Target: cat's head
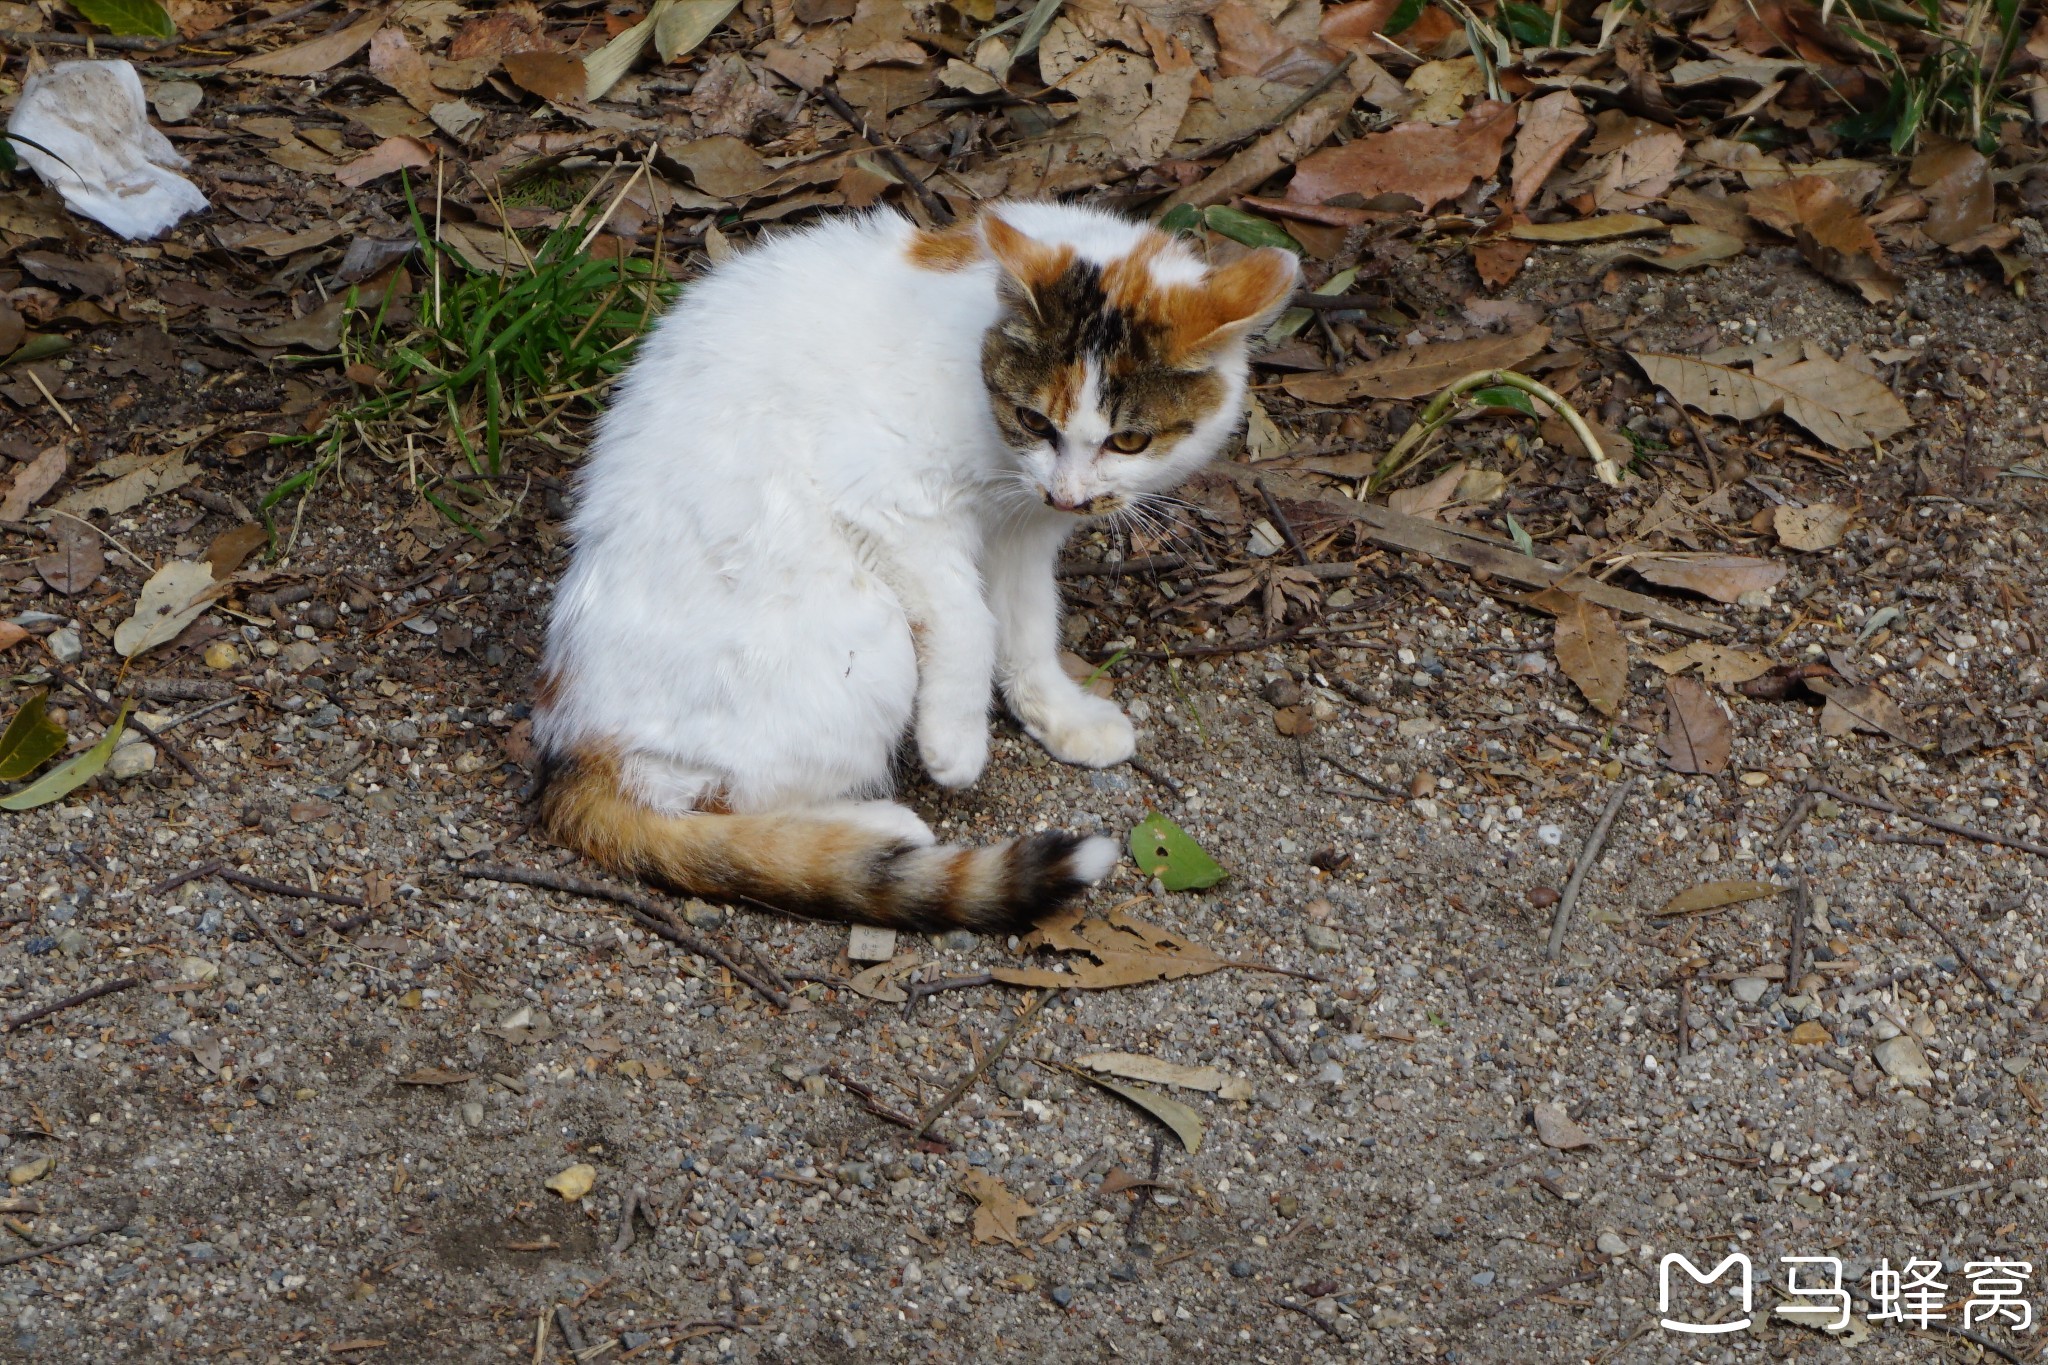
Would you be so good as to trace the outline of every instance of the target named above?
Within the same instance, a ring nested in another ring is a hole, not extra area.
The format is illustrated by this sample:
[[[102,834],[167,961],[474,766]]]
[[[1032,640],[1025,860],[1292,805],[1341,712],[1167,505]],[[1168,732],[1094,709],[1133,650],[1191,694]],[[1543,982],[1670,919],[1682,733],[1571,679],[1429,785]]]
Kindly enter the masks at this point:
[[[991,211],[980,222],[981,243],[1000,268],[1002,315],[983,340],[982,366],[996,424],[1013,452],[1026,487],[1056,511],[1099,516],[1123,509],[1140,495],[1173,487],[1219,450],[1241,418],[1247,367],[1247,337],[1281,312],[1297,283],[1298,263],[1288,251],[1262,248],[1216,268],[1206,267],[1186,246],[1165,234],[1145,229],[1127,254],[1105,262],[1086,259],[1070,245],[1036,240]]]

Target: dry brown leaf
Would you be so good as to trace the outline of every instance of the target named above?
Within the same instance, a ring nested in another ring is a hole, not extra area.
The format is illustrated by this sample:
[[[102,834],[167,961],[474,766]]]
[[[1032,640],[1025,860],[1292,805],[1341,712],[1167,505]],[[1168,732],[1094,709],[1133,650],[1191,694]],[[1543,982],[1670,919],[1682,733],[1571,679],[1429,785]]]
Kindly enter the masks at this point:
[[[1771,882],[1743,880],[1716,880],[1696,885],[1674,896],[1652,914],[1656,917],[1671,917],[1701,914],[1728,906],[1779,894],[1782,888]]]
[[[1250,1082],[1229,1075],[1213,1067],[1178,1064],[1141,1054],[1114,1051],[1087,1054],[1076,1058],[1074,1063],[1081,1067],[1130,1079],[1216,1093],[1225,1100],[1249,1099],[1253,1092]]]
[[[244,564],[250,557],[268,544],[268,534],[260,524],[246,523],[216,535],[202,558],[210,566],[213,579],[224,582]]]
[[[0,621],[0,651],[8,650],[28,637],[28,632],[22,627],[10,621]]]
[[[1606,166],[1592,191],[1594,206],[1602,212],[1641,210],[1648,207],[1664,194],[1675,179],[1686,150],[1685,139],[1675,132],[1659,131],[1629,141],[1610,154]]]
[[[1357,195],[1361,201],[1395,193],[1416,200],[1423,212],[1464,192],[1475,181],[1496,173],[1507,138],[1515,129],[1515,106],[1482,100],[1454,128],[1411,122],[1303,157],[1286,191],[1286,198],[1296,203],[1325,204],[1344,196]]]
[[[229,68],[286,77],[303,77],[321,74],[353,56],[370,42],[383,23],[382,10],[372,9],[354,23],[331,30],[317,37],[289,47],[242,57],[228,63]]]
[[[1019,1222],[1034,1215],[1037,1209],[1007,1189],[997,1178],[982,1170],[970,1169],[961,1180],[960,1188],[977,1201],[972,1227],[972,1241],[984,1245],[999,1241],[1022,1248],[1025,1244],[1018,1227]]]
[[[183,486],[199,474],[201,468],[186,458],[190,445],[150,458],[98,487],[72,490],[50,507],[49,513],[83,516],[95,511],[111,516],[126,511],[156,495]]]
[[[1657,254],[1631,250],[1618,253],[1614,259],[1618,262],[1632,261],[1670,272],[1684,271],[1705,264],[1742,255],[1746,244],[1743,238],[1716,229],[1693,224],[1682,224],[1671,227],[1672,248]]]
[[[1405,89],[1416,101],[1406,113],[1410,120],[1437,125],[1454,125],[1462,119],[1467,102],[1483,95],[1486,89],[1486,79],[1474,58],[1468,55],[1445,60],[1425,62],[1410,74]]]
[[[35,459],[17,469],[4,497],[0,499],[0,520],[18,521],[24,518],[37,502],[59,483],[70,466],[69,444],[60,444],[41,451]]]
[[[1751,557],[1721,554],[1642,553],[1631,557],[1630,567],[1653,583],[1688,590],[1724,603],[1736,603],[1749,593],[1768,593],[1787,576],[1786,566]]]
[[[1475,269],[1488,290],[1502,289],[1518,276],[1533,252],[1532,245],[1508,236],[1490,236],[1473,240],[1470,248]]]
[[[1681,186],[1664,196],[1667,204],[1685,214],[1693,223],[1739,237],[1754,236],[1753,223],[1746,213],[1747,194],[1713,195]]]
[[[1563,159],[1591,127],[1575,92],[1558,90],[1526,105],[1517,134],[1511,174],[1513,209],[1525,210]]]
[[[1539,1139],[1544,1145],[1561,1150],[1570,1150],[1597,1145],[1598,1140],[1570,1118],[1564,1104],[1547,1101],[1533,1105],[1533,1119]]]
[[[1627,646],[1608,609],[1585,601],[1582,597],[1553,588],[1534,596],[1549,600],[1544,609],[1552,612],[1556,619],[1553,649],[1560,667],[1595,709],[1607,716],[1616,714],[1627,686]]]
[[[507,76],[520,87],[554,104],[575,105],[584,102],[588,76],[583,59],[573,54],[531,50],[505,54],[503,66]]]
[[[1319,35],[1324,42],[1367,58],[1390,56],[1408,57],[1412,54],[1429,54],[1460,28],[1457,23],[1437,6],[1425,6],[1415,20],[1392,41],[1379,37],[1402,4],[1402,0],[1354,0],[1327,10],[1320,21]]]
[[[1456,494],[1459,483],[1468,470],[1464,461],[1456,461],[1427,483],[1395,491],[1388,496],[1387,505],[1394,511],[1410,516],[1433,520],[1436,514],[1451,502]]]
[[[1289,394],[1304,401],[1322,404],[1347,403],[1359,398],[1414,398],[1434,394],[1452,381],[1477,369],[1514,368],[1541,352],[1550,340],[1550,329],[1541,325],[1520,333],[1482,337],[1464,341],[1427,344],[1393,352],[1383,358],[1330,372],[1289,376],[1282,384]]]
[[[1789,355],[1757,359],[1751,373],[1682,356],[1629,352],[1651,380],[1685,404],[1709,413],[1747,421],[1771,413],[1783,413],[1832,447],[1844,450],[1865,448],[1910,426],[1913,419],[1902,401],[1878,378],[1809,350],[1806,359],[1794,359]]]
[[[1329,70],[1334,60],[1325,53],[1315,51],[1279,33],[1265,16],[1243,0],[1225,0],[1208,14],[1218,36],[1216,74],[1226,77],[1245,76],[1296,85],[1309,85]]]
[[[358,158],[336,169],[335,179],[349,188],[359,188],[380,177],[407,169],[422,169],[432,165],[434,155],[428,145],[417,139],[403,136],[387,138]]]
[[[1540,224],[1519,223],[1508,229],[1508,235],[1524,241],[1547,243],[1584,243],[1667,231],[1667,224],[1646,215],[1630,213],[1613,213],[1582,219]]]
[[[536,6],[523,0],[500,5],[480,17],[471,18],[450,42],[447,55],[450,61],[464,62],[480,58],[495,58],[513,52],[545,48],[545,18]]]
[[[1694,641],[1679,650],[1653,657],[1651,662],[1666,674],[1675,674],[1697,665],[1703,678],[1711,685],[1730,685],[1747,682],[1768,672],[1774,667],[1773,661],[1762,654],[1703,641]]]
[[[1072,907],[1043,922],[1024,942],[1025,949],[1044,948],[1083,955],[1068,972],[1037,968],[995,967],[990,974],[1008,984],[1050,988],[1106,989],[1206,974],[1234,965],[1232,961],[1144,921],[1113,909],[1101,918],[1082,918],[1080,907]]]
[[[1833,179],[1819,175],[1802,175],[1749,191],[1746,209],[1752,218],[1795,238],[1804,257],[1825,276],[1857,290],[1869,302],[1887,302],[1896,298],[1900,280],[1892,271],[1872,228]]]
[[[1831,737],[1843,737],[1857,730],[1885,734],[1912,748],[1925,748],[1929,742],[1926,732],[1902,713],[1896,702],[1873,683],[1853,687],[1817,679],[1808,679],[1807,686],[1827,698],[1820,720],[1822,733]]]
[[[1717,699],[1702,685],[1684,677],[1671,677],[1666,682],[1667,724],[1660,745],[1668,766],[1678,773],[1718,775],[1729,767],[1732,739],[1732,721]]]
[[[371,74],[398,94],[423,115],[444,99],[432,81],[427,63],[402,30],[387,26],[376,33],[370,42],[367,60]]]
[[[86,590],[105,568],[104,551],[99,537],[93,529],[75,517],[59,516],[54,518],[50,528],[55,548],[31,561],[36,572],[51,589],[66,596],[76,595]]]
[[[1816,503],[1803,508],[1780,506],[1773,509],[1772,524],[1780,543],[1793,550],[1811,552],[1826,550],[1838,545],[1855,516],[1855,510],[1830,503]]]
[[[1973,147],[1960,143],[1942,143],[1920,153],[1912,162],[1909,175],[1912,184],[1924,191],[1929,210],[1922,230],[1937,243],[1954,247],[1992,227],[1996,221],[1995,194],[1987,158]]]

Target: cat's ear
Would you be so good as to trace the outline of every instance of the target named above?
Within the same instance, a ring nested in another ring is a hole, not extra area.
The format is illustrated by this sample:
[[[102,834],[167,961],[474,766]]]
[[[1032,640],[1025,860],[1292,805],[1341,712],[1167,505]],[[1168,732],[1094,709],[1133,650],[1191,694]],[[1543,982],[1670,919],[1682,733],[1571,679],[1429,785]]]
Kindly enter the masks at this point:
[[[1058,281],[1073,261],[1072,247],[1048,245],[1021,232],[993,212],[982,217],[983,240],[990,254],[1015,284],[1034,313],[1039,311],[1038,294]]]
[[[1170,309],[1172,351],[1178,364],[1197,360],[1271,322],[1284,309],[1299,280],[1299,262],[1293,253],[1279,248],[1261,248],[1210,272],[1200,285],[1176,291]]]

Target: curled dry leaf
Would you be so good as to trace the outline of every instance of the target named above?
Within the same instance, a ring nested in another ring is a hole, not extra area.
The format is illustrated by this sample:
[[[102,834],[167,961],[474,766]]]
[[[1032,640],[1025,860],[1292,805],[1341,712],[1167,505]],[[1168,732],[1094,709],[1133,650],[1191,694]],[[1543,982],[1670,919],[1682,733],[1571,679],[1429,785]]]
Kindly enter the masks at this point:
[[[1738,603],[1749,593],[1767,594],[1788,575],[1786,566],[1751,557],[1717,554],[1646,553],[1633,556],[1629,565],[1652,583],[1689,590],[1722,603]]]
[[[108,482],[91,488],[75,489],[50,505],[50,513],[82,517],[96,510],[110,516],[126,511],[159,494],[171,491],[188,483],[200,473],[199,466],[185,458],[191,447],[187,446],[146,459],[139,465],[118,466],[115,461],[104,461],[93,473],[111,472],[115,468],[123,468],[122,472]]]
[[[503,64],[506,75],[521,88],[557,105],[573,105],[582,103],[589,80],[583,59],[573,54],[530,50],[505,54]]]
[[[1718,880],[1699,884],[1676,895],[1652,914],[1657,917],[1674,917],[1700,914],[1732,905],[1778,895],[1782,888],[1772,882],[1745,880]]]
[[[368,10],[362,18],[344,28],[335,29],[302,43],[269,52],[248,55],[228,63],[230,68],[286,77],[304,77],[320,74],[347,60],[369,43],[384,23],[382,9]]]
[[[215,581],[223,582],[238,570],[250,557],[269,543],[269,533],[258,523],[245,523],[220,534],[210,543],[203,557]]]
[[[1326,373],[1289,376],[1282,384],[1289,394],[1306,402],[1331,405],[1350,402],[1360,398],[1417,398],[1432,394],[1464,375],[1480,369],[1515,368],[1542,351],[1552,335],[1547,327],[1539,326],[1513,335],[1486,336],[1464,341],[1435,343],[1394,351],[1383,358]]]
[[[984,1245],[1000,1241],[1021,1248],[1025,1243],[1018,1226],[1021,1220],[1034,1216],[1037,1209],[1013,1193],[994,1176],[983,1170],[970,1169],[962,1179],[960,1188],[977,1202],[971,1234],[974,1243]]]
[[[1612,153],[1592,193],[1595,207],[1602,212],[1641,210],[1658,201],[1676,177],[1687,147],[1683,138],[1675,132],[1661,131],[1627,141]]]
[[[1325,42],[1364,57],[1404,56],[1430,53],[1460,28],[1450,15],[1436,6],[1422,6],[1406,26],[1383,38],[1401,10],[1411,8],[1401,0],[1354,0],[1328,9],[1319,23],[1319,35]]]
[[[18,521],[24,518],[37,502],[59,483],[70,466],[69,444],[60,444],[48,448],[39,453],[34,460],[17,469],[4,497],[0,499],[0,520]]]
[[[1746,208],[1752,218],[1795,238],[1805,259],[1824,275],[1857,290],[1868,302],[1887,302],[1896,298],[1899,284],[1871,227],[1833,178],[1819,175],[1801,175],[1749,191]]]
[[[1743,238],[1716,229],[1692,224],[1682,224],[1670,228],[1672,247],[1659,253],[1631,250],[1620,253],[1614,258],[1618,262],[1631,261],[1669,272],[1681,272],[1705,264],[1741,255],[1746,247]]]
[[[1697,665],[1702,678],[1713,685],[1731,685],[1747,682],[1770,671],[1775,664],[1768,657],[1753,652],[1703,641],[1693,641],[1681,649],[1652,658],[1651,662],[1666,674],[1675,674]]]
[[[1162,1093],[1139,1086],[1127,1084],[1071,1067],[1071,1072],[1141,1108],[1172,1130],[1191,1156],[1200,1151],[1206,1127],[1198,1114],[1180,1101]]]
[[[1553,649],[1559,665],[1590,704],[1604,715],[1615,715],[1627,687],[1627,646],[1607,609],[1587,601],[1581,596],[1555,587],[1523,598],[1524,603],[1556,617]]]
[[[1832,548],[1840,543],[1855,514],[1855,510],[1830,503],[1816,503],[1803,508],[1780,506],[1772,510],[1772,524],[1780,543],[1793,550],[1815,552]]]
[[[1684,677],[1671,677],[1666,681],[1667,725],[1659,744],[1670,768],[1678,773],[1716,775],[1726,771],[1731,757],[1732,721],[1717,699],[1703,685]]]
[[[432,82],[427,62],[401,29],[387,26],[376,33],[370,42],[367,61],[371,74],[402,97],[420,113],[425,113],[444,99]]]
[[[1516,139],[1511,175],[1513,209],[1525,210],[1568,152],[1591,126],[1575,93],[1562,89],[1526,104]]]
[[[90,526],[76,517],[60,516],[53,519],[51,530],[55,548],[31,561],[36,572],[51,589],[67,597],[84,592],[105,569],[105,556],[99,536]]]
[[[1467,470],[1464,461],[1455,461],[1426,484],[1394,491],[1388,496],[1387,505],[1393,510],[1409,516],[1431,519],[1452,501]]]
[[[139,595],[134,613],[114,631],[113,647],[122,658],[130,658],[173,639],[211,604],[215,580],[209,564],[193,561],[173,561],[163,566],[145,583]]]
[[[1656,218],[1634,213],[1609,213],[1589,218],[1542,224],[1519,223],[1508,229],[1508,235],[1523,241],[1566,244],[1610,240],[1616,238],[1666,232],[1669,226]]]
[[[1464,192],[1475,181],[1495,174],[1516,119],[1514,105],[1480,100],[1458,124],[1448,128],[1413,122],[1311,154],[1300,162],[1285,194],[1296,203],[1322,204],[1345,194],[1368,200],[1387,194],[1401,194],[1416,201],[1424,212]]]
[[[1806,686],[1827,698],[1820,720],[1823,735],[1842,737],[1856,731],[1885,734],[1912,748],[1926,748],[1930,742],[1926,732],[1903,714],[1896,702],[1874,684],[1847,686],[1837,682],[1809,679]]]
[[[1056,952],[1080,954],[1071,972],[1035,968],[997,967],[990,974],[1008,984],[1057,989],[1104,989],[1207,974],[1234,964],[1228,959],[1121,911],[1111,910],[1105,917],[1083,919],[1080,907],[1072,907],[1043,922],[1024,941],[1025,949],[1048,948]]]
[[[388,137],[361,156],[336,169],[334,178],[344,186],[357,189],[383,176],[409,169],[422,169],[432,165],[433,153],[427,144],[415,138],[404,136]]]
[[[1103,1072],[1129,1079],[1215,1093],[1225,1100],[1248,1100],[1253,1092],[1251,1084],[1244,1079],[1230,1076],[1214,1067],[1177,1064],[1140,1054],[1113,1051],[1088,1054],[1075,1058],[1076,1065],[1094,1071]]]
[[[1809,350],[1805,359],[1796,359],[1788,354],[1757,358],[1751,372],[1675,355],[1629,352],[1650,378],[1679,401],[1706,412],[1745,421],[1773,413],[1783,413],[1835,449],[1862,449],[1911,426],[1911,415],[1895,394],[1876,377]]]
[[[1929,208],[1922,230],[1937,243],[1953,247],[1995,225],[1996,204],[1989,160],[1972,146],[1960,143],[1940,143],[1914,157],[1909,174],[1910,182],[1923,191]]]

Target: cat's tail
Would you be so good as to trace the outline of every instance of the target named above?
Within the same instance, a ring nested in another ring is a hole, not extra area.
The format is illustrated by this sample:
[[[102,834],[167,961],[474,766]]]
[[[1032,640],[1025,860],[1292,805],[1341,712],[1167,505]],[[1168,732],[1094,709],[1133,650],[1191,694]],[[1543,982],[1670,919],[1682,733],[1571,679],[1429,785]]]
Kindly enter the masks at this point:
[[[625,789],[617,762],[601,755],[553,760],[543,776],[539,824],[550,838],[610,868],[694,895],[751,900],[807,918],[934,932],[958,928],[993,934],[1022,933],[1108,872],[1117,860],[1116,844],[1105,838],[1054,830],[989,846],[920,845],[860,822],[806,814],[667,814],[648,808]]]

